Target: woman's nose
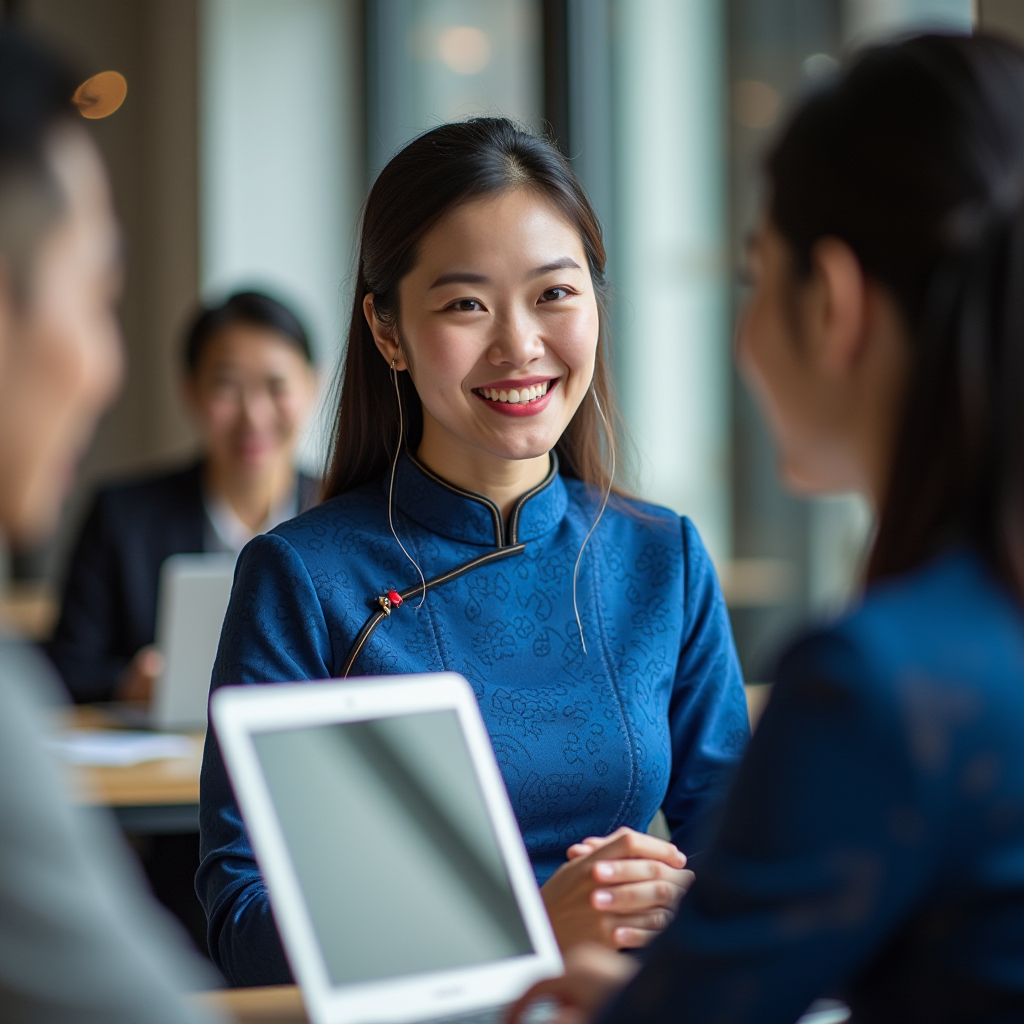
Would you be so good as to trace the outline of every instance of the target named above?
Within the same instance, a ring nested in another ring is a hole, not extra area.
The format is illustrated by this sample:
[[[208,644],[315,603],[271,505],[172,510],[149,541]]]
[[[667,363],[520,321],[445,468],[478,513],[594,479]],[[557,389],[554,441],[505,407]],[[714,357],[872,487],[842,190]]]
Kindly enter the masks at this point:
[[[240,408],[241,416],[248,424],[257,426],[273,416],[273,404],[265,390],[258,387],[247,387],[242,389]]]
[[[544,345],[538,327],[530,316],[520,313],[513,313],[497,322],[495,334],[488,353],[491,362],[497,365],[504,364],[523,366],[544,354]]]

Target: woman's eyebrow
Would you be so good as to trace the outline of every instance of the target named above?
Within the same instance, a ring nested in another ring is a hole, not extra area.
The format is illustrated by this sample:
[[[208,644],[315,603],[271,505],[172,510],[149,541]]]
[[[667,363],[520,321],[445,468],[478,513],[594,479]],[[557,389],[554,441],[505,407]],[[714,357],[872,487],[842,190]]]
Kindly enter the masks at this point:
[[[453,271],[441,275],[430,285],[430,289],[453,283],[482,284],[490,283],[490,279],[485,275],[468,271]]]
[[[539,276],[552,271],[563,269],[580,269],[579,264],[569,256],[565,256],[539,267],[535,268],[532,272],[531,276]]]
[[[429,290],[446,285],[457,283],[464,284],[488,284],[492,281],[485,275],[468,271],[457,270],[443,274],[434,280]],[[536,277],[552,271],[563,269],[580,269],[579,264],[569,256],[565,256],[533,269],[530,273],[530,277]]]

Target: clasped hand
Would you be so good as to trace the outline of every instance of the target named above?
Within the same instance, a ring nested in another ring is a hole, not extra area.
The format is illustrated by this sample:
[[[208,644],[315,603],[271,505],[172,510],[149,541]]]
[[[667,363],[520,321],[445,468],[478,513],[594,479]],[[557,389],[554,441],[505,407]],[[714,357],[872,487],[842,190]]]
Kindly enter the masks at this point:
[[[597,943],[611,949],[639,948],[649,942],[671,921],[680,900],[693,880],[693,873],[685,869],[686,857],[670,842],[623,827],[606,837],[590,837],[568,848],[568,859],[542,887],[541,893],[557,940],[562,951],[583,942]]]

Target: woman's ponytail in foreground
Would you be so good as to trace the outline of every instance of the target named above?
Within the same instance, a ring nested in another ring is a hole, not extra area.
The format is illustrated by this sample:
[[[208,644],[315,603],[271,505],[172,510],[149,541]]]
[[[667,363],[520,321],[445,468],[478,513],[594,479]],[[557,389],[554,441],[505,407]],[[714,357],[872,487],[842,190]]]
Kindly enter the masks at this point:
[[[891,292],[906,322],[911,346],[911,367],[903,415],[868,572],[869,582],[908,571],[952,543],[975,545],[1006,584],[1024,601],[1024,51],[996,38],[926,36],[866,51],[847,71],[805,102],[768,159],[772,222],[791,247],[799,272],[810,272],[812,246],[823,237],[841,238],[854,250],[866,274]]]

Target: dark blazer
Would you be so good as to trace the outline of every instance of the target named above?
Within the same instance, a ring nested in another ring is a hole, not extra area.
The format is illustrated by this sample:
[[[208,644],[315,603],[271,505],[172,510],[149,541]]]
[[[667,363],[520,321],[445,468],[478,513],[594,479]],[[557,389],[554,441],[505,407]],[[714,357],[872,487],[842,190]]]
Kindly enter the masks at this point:
[[[788,652],[778,670],[776,687],[738,775],[717,834],[674,921],[646,953],[647,966],[601,1017],[602,1024],[661,1024],[723,1021],[744,1024],[794,1021],[815,998],[837,993],[848,1002],[855,1021],[912,1024],[1000,1024],[1024,1021],[1024,616],[1019,603],[971,552],[961,549],[868,591],[861,606],[831,627],[805,638]]]
[[[158,583],[161,564],[172,554],[203,552],[206,520],[201,487],[201,461],[181,469],[105,487],[98,492],[75,546],[64,588],[61,613],[48,651],[76,703],[110,699],[120,676],[138,649],[154,642]],[[318,481],[299,474],[300,511],[313,506],[318,498]]]

